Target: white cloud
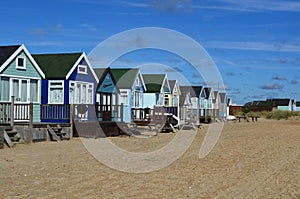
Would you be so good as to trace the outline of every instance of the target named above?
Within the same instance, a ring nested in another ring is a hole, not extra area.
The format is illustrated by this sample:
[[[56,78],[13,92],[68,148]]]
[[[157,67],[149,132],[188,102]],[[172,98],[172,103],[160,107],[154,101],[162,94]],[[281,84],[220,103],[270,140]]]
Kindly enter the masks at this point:
[[[234,41],[230,42],[224,41],[215,41],[211,42],[204,42],[203,45],[207,48],[211,48],[228,49],[245,50],[262,51],[291,52],[300,52],[300,47],[299,45],[284,43],[275,43],[253,42],[247,42],[249,41],[242,42],[238,42]]]
[[[269,90],[272,90],[281,89],[285,86],[281,84],[266,84],[264,86],[263,84],[260,88],[262,89]]]
[[[293,1],[289,1],[277,0],[278,1],[272,0],[242,0],[244,1],[238,0],[218,0],[220,1],[227,4],[227,5],[231,5],[230,7],[237,9],[241,9],[240,11],[244,11],[242,9],[256,11],[282,11],[299,12],[300,10],[300,2]]]

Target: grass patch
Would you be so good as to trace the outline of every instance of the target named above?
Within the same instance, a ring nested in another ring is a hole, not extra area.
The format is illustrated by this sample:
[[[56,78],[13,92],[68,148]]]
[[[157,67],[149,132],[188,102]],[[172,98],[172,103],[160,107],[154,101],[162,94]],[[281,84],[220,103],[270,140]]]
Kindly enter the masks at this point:
[[[285,111],[277,110],[273,110],[275,111],[267,112],[262,112],[262,113],[265,117],[267,119],[275,119],[279,120],[284,119],[286,120],[290,118],[291,117],[296,116],[300,116],[300,113],[299,112]]]

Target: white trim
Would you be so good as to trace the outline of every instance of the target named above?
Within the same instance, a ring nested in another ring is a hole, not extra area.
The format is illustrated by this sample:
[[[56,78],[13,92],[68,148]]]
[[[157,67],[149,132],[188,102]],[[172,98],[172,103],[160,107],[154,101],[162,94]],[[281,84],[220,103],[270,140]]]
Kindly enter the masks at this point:
[[[32,101],[32,103],[40,103],[41,97],[41,93],[40,95],[41,91],[41,80],[37,80],[37,90],[38,90],[37,97],[38,101],[36,102]],[[32,80],[36,80],[37,79],[30,79]]]
[[[73,104],[94,104],[94,97],[95,93],[94,88],[94,84],[90,82],[78,81],[73,81],[73,80],[69,82],[69,89],[68,93],[69,95],[69,104],[70,102],[70,91],[71,85],[73,82],[74,86],[74,95]],[[82,93],[80,97],[81,100],[84,94],[86,96],[86,101],[84,102],[77,101],[76,99],[77,91],[78,93],[77,86],[78,84],[81,85],[81,89],[82,87],[82,85],[86,85],[86,92],[85,94]],[[92,98],[90,103],[86,102],[88,101],[88,94],[89,86],[91,86],[92,92]]]
[[[30,79],[20,78],[10,78],[9,83],[10,81],[10,95],[8,96],[14,96],[13,93],[13,82],[14,80],[18,80],[18,84],[19,88],[18,92],[20,97],[18,98],[17,99],[15,95],[15,103],[19,103],[17,104],[24,103],[30,103],[30,100],[28,100],[30,97]],[[18,101],[18,99],[21,99],[22,87],[22,81],[26,81],[27,85],[27,89],[26,94],[27,97],[25,102],[21,101]]]
[[[49,80],[48,83],[48,104],[64,104],[64,88],[65,90],[64,85],[64,81],[62,80]],[[50,87],[51,89],[50,84],[52,83],[61,83],[62,85],[63,92],[62,93],[62,102],[58,103],[51,103],[50,100],[51,99],[50,96]]]
[[[9,64],[10,63],[15,59],[15,58],[22,50],[24,51],[26,55],[29,59],[38,72],[42,78],[45,78],[45,75],[40,68],[31,55],[24,45],[23,43],[3,64],[2,65],[1,67],[0,65],[0,74]]]
[[[27,57],[23,56],[20,55],[16,57],[15,61],[16,65],[16,69],[22,70],[26,70],[26,58]],[[23,66],[19,66],[19,59],[22,59],[23,61]]]
[[[128,89],[120,89],[120,95],[119,100],[120,98],[120,103],[123,103],[123,105],[128,106],[129,104],[130,97],[129,99],[130,96],[129,95],[130,90]],[[123,95],[124,97],[126,92],[127,100],[125,102],[122,100],[122,93],[123,91]]]
[[[82,74],[87,75],[88,74],[87,71],[87,66],[85,65],[78,65],[77,69],[77,73],[80,74]],[[81,69],[84,69],[84,71],[79,70]]]
[[[80,62],[83,58],[84,58],[87,64],[88,69],[89,68],[93,75],[97,83],[98,83],[99,80],[96,74],[91,66],[90,62],[89,61],[84,52],[83,52],[81,56],[78,59],[71,69],[66,76],[66,79],[70,79],[69,78]]]
[[[142,85],[144,89],[145,92],[147,89],[143,79],[143,77],[140,71],[140,69],[138,69],[138,72],[136,78],[140,77],[141,82],[142,80]]]
[[[20,80],[18,81],[26,80],[28,85],[27,88],[27,101],[25,102],[17,102],[18,104],[23,103],[30,103],[31,101],[31,97],[30,99],[31,93],[31,85],[30,81],[32,80],[36,80],[37,82],[37,91],[38,89],[37,97],[37,101],[32,101],[32,103],[40,103],[41,98],[40,100],[41,84],[41,79],[25,77],[14,76],[4,75],[0,75],[0,79],[1,77],[5,77],[9,79],[9,93],[8,95],[10,96],[8,101],[6,102],[10,102],[11,96],[13,96],[13,85],[12,81],[15,80]]]
[[[41,80],[41,78],[32,77],[22,76],[16,76],[12,75],[0,74],[0,77],[4,77],[15,78],[30,79]]]
[[[167,76],[166,74],[165,76],[161,86],[160,93],[166,94],[164,93],[170,94],[171,92],[170,86],[169,83]],[[169,92],[163,92],[163,89],[166,82],[167,84],[167,86],[169,90]]]

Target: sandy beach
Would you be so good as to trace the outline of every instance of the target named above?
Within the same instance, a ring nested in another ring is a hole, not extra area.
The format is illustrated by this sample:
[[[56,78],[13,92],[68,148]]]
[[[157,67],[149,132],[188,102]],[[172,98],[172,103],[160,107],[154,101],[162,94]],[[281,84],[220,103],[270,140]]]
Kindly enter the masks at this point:
[[[207,124],[198,130],[196,137],[189,149],[179,159],[169,166],[155,172],[136,174],[123,172],[112,169],[102,164],[89,154],[79,138],[68,141],[56,142],[46,142],[27,144],[19,144],[12,148],[0,149],[0,198],[300,198],[300,118],[288,120],[271,120],[261,119],[257,122],[229,122],[225,123],[220,139],[209,155],[202,159],[198,157],[199,150],[208,128]],[[161,148],[173,139],[176,133],[161,133],[150,138],[117,137],[107,138],[123,149],[134,152],[148,152]]]

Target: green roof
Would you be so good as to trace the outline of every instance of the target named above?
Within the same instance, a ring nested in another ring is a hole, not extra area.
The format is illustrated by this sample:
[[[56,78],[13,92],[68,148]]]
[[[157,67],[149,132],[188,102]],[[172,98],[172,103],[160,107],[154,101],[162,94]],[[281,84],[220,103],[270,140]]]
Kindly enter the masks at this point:
[[[102,75],[106,69],[104,68],[94,68],[94,72],[95,72],[99,80],[100,80],[100,79]]]
[[[7,61],[10,57],[21,45],[16,45],[12,46],[0,46],[0,66]]]
[[[114,77],[118,87],[121,89],[131,89],[133,85],[135,79],[139,71],[139,69],[127,68],[119,68],[117,69],[111,68],[111,71]]]
[[[146,86],[146,93],[160,93],[163,82],[165,78],[165,75],[161,74],[143,74],[143,78]]]
[[[38,54],[32,55],[35,60],[45,74],[45,78],[49,79],[54,78],[65,78],[74,65],[78,60],[82,53],[63,53],[59,54]]]

